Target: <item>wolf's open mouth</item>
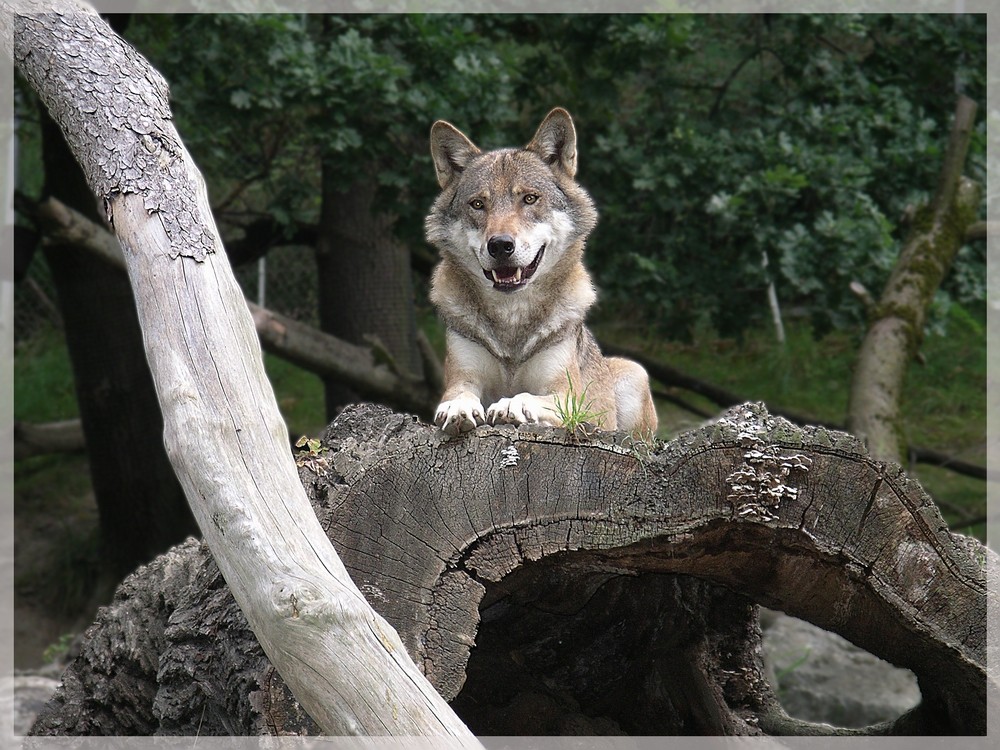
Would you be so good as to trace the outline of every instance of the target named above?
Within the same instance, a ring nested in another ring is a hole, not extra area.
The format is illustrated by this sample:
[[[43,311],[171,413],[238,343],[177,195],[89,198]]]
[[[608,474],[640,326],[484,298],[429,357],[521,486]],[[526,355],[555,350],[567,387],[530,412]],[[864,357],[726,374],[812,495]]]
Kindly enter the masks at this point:
[[[484,269],[484,274],[487,279],[494,282],[494,288],[503,291],[511,291],[523,287],[534,274],[540,263],[546,247],[544,244],[529,265],[521,267],[504,267],[488,270]]]

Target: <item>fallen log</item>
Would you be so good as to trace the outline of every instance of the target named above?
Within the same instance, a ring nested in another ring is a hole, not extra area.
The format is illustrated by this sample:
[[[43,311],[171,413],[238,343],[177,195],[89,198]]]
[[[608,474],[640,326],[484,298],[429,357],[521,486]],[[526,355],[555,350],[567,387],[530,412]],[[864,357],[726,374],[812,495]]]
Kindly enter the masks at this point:
[[[898,467],[870,459],[857,439],[821,428],[798,428],[750,403],[731,410],[713,424],[683,435],[652,452],[620,435],[584,437],[544,428],[483,427],[454,440],[414,418],[369,405],[348,408],[316,444],[299,454],[300,476],[319,519],[362,593],[397,630],[410,656],[476,734],[964,734],[985,734],[987,704],[996,700],[997,686],[986,674],[986,569],[997,557],[978,542],[950,533],[930,499]],[[316,732],[260,650],[204,547],[193,540],[131,577],[91,629],[81,657],[67,670],[62,687],[33,727],[37,734],[267,734]],[[785,716],[760,664],[757,602],[810,621],[917,675],[921,705],[895,721],[857,731],[807,724]]]
[[[86,450],[86,441],[80,419],[72,419],[45,423],[15,422],[13,431],[14,443],[14,457],[16,461],[40,455],[68,452],[82,452]]]
[[[428,418],[432,415],[440,388],[433,376],[426,382],[401,374],[385,363],[379,361],[373,347],[356,345],[325,333],[314,327],[246,300],[263,349],[320,376],[338,379],[365,398],[381,401],[397,408],[416,412]],[[125,263],[120,244],[116,236],[52,196],[38,203],[22,197],[20,201],[21,210],[38,222],[48,236],[55,237],[96,255],[113,266],[124,269]],[[437,366],[425,343],[419,342],[431,369]]]

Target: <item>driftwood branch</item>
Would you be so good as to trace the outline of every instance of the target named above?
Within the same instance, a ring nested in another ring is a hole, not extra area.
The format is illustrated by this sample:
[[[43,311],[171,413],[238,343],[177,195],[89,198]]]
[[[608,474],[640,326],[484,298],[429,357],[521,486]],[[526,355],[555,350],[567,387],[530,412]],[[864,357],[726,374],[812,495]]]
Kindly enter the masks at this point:
[[[204,183],[172,124],[165,81],[90,8],[63,0],[0,5],[5,26],[13,28],[14,62],[61,128],[118,237],[135,295],[147,356],[163,414],[166,449],[201,530],[235,598],[266,653],[311,716],[329,734],[453,735],[476,746],[477,742],[408,658],[396,632],[367,605],[310,510],[288,447],[286,430],[264,370],[259,344],[250,315],[221,246],[208,204]]]
[[[998,687],[986,670],[987,566],[995,576],[997,557],[977,541],[950,534],[927,495],[897,467],[874,461],[855,438],[820,428],[798,428],[750,403],[729,411],[715,424],[684,434],[652,453],[617,434],[582,441],[559,430],[480,427],[463,438],[449,439],[433,427],[375,405],[349,407],[327,431],[320,448],[299,454],[300,476],[320,521],[358,585],[399,633],[412,658],[470,726],[485,734],[564,732],[654,734],[842,734],[850,732],[786,718],[760,666],[755,601],[807,620],[916,673],[923,703],[897,720],[861,731],[870,734],[982,734]],[[206,553],[191,542],[132,579],[89,633],[81,658],[67,670],[63,686],[34,729],[42,734],[90,732],[103,720],[106,731],[141,733],[217,733],[310,732],[250,634]],[[179,577],[177,586],[162,583],[167,574]],[[86,701],[96,689],[105,699]]]

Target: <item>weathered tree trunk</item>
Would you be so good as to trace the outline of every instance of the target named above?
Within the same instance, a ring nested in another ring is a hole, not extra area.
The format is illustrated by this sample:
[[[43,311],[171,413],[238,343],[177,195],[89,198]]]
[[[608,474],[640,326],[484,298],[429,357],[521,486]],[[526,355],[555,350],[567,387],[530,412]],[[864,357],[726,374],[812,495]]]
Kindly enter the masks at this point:
[[[341,175],[324,166],[322,184],[322,203],[316,254],[320,326],[324,332],[356,345],[367,345],[372,339],[377,340],[401,375],[416,380],[422,380],[422,363],[417,341],[409,251],[393,236],[393,220],[379,210],[376,201],[376,182],[373,177],[361,176],[345,187]],[[358,400],[358,394],[338,379],[324,378],[327,413],[330,420],[344,405]]]
[[[202,181],[171,122],[166,82],[89,8],[61,0],[0,5],[5,26],[13,28],[14,61],[59,124],[94,193],[100,197],[124,251],[150,367],[162,411],[167,451],[203,534],[231,590],[266,653],[323,731],[332,734],[448,734],[473,743],[473,737],[407,657],[396,632],[371,609],[348,575],[312,513],[288,448],[286,429],[266,377],[252,320],[218,239]]]
[[[849,431],[864,440],[874,456],[899,463],[906,452],[900,424],[900,400],[906,369],[920,347],[927,311],[940,284],[965,240],[967,228],[975,221],[980,195],[979,186],[962,176],[968,144],[974,124],[976,104],[964,96],[958,103],[952,131],[936,191],[931,203],[920,212],[871,318],[868,330],[858,352],[849,400],[847,426]]]
[[[142,337],[127,276],[71,245],[49,244],[43,250],[57,290],[82,425],[89,447],[87,455],[99,516],[102,556],[112,583],[195,531],[197,527],[165,451],[162,439],[162,418],[143,349]],[[96,217],[95,199],[55,123],[42,111],[42,134],[46,192]]]
[[[976,541],[951,535],[925,494],[897,468],[871,460],[855,438],[821,429],[795,427],[752,404],[728,412],[717,424],[681,436],[653,454],[636,451],[615,434],[581,442],[557,430],[482,427],[459,440],[380,406],[351,407],[326,431],[322,449],[299,454],[300,474],[318,517],[362,591],[399,632],[409,653],[475,732],[491,734],[823,734],[838,730],[791,720],[783,714],[761,668],[755,601],[811,621],[916,674],[923,696],[920,707],[896,721],[862,731],[875,734],[985,733],[987,701],[996,701],[997,685],[986,674],[986,562],[995,574],[996,556]],[[204,548],[192,542],[136,574],[92,628],[81,658],[69,668],[62,689],[35,726],[37,733],[148,732],[190,733],[312,731],[260,653]],[[176,586],[160,582],[176,570]]]

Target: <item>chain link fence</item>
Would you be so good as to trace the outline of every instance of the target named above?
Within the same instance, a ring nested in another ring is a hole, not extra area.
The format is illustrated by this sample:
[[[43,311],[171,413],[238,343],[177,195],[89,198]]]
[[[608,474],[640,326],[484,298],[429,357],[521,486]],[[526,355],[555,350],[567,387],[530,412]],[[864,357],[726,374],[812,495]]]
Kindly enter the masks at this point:
[[[29,267],[26,277],[15,283],[14,294],[14,333],[15,347],[33,338],[41,332],[49,329],[62,327],[61,316],[57,305],[54,285],[48,265],[41,254],[37,254]]]
[[[313,250],[307,247],[290,246],[277,248],[259,261],[246,264],[233,270],[246,298],[274,311],[311,325],[318,325],[317,271]],[[32,261],[25,278],[15,284],[14,303],[14,325],[15,345],[22,344],[44,331],[63,328],[57,295],[49,267],[42,253],[37,253]]]

